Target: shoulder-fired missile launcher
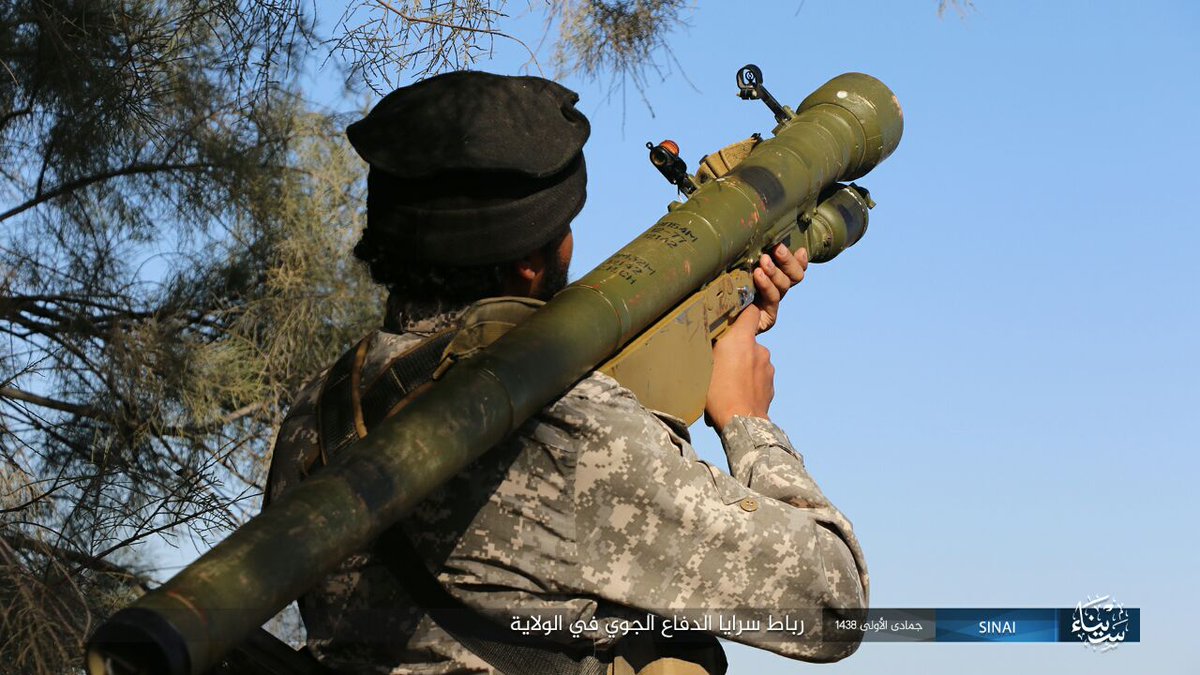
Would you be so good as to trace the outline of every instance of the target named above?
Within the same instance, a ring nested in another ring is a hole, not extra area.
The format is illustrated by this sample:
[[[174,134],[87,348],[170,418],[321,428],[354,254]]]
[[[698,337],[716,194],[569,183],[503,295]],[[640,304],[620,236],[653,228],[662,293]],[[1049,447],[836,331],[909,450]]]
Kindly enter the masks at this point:
[[[697,179],[675,164],[662,172],[688,195],[650,228],[479,354],[452,367],[437,383],[328,465],[163,585],[112,617],[95,632],[85,656],[90,673],[200,674],[348,556],[366,546],[437,487],[486,452],[591,370],[601,367],[638,393],[646,404],[694,421],[702,409],[711,361],[711,342],[753,298],[750,272],[762,251],[783,241],[794,250],[806,246],[812,261],[828,260],[863,236],[871,203],[864,190],[838,184],[863,176],[894,151],[902,136],[903,116],[895,95],[877,79],[856,72],[838,76],[809,95],[794,112],[764,90],[761,71],[749,65],[737,75],[742,98],[764,100],[777,118],[773,138],[734,145],[705,162]],[[672,380],[653,363],[690,359],[702,368],[672,367],[674,373],[690,372],[691,379]],[[677,148],[651,145],[652,161],[661,169],[677,160]],[[648,359],[638,354],[670,354]]]

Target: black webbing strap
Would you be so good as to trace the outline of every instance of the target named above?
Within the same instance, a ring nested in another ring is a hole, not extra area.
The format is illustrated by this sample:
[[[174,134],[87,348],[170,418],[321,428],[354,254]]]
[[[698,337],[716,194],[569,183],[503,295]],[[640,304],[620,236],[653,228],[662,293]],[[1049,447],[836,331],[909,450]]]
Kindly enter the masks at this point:
[[[359,426],[360,410],[358,397],[361,366],[370,339],[369,336],[358,343],[339,358],[331,368],[321,389],[316,412],[320,450],[319,465],[327,464],[329,456],[360,439],[366,430]],[[306,466],[303,471],[306,475],[310,467]],[[325,405],[326,401],[334,404]]]
[[[395,359],[370,386],[362,398],[362,416],[367,430],[372,429],[386,418],[394,408],[417,388],[430,380],[441,360],[443,353],[457,331],[451,330],[434,335]]]
[[[508,630],[488,620],[450,595],[430,572],[398,524],[386,530],[376,543],[375,550],[394,572],[394,577],[439,626],[465,647],[502,673],[509,675],[532,673],[551,675],[603,675],[609,667],[589,651],[575,650],[537,635],[524,636]],[[409,395],[432,378],[444,351],[457,331],[449,330],[430,337],[394,359],[361,397],[357,395],[366,348],[370,344],[365,340],[342,356],[329,371],[317,403],[317,414],[322,463],[359,439],[401,406]]]
[[[456,330],[448,330],[429,337],[393,359],[359,398],[361,371],[370,338],[365,339],[341,356],[330,369],[319,397],[317,412],[321,464],[327,463],[329,458],[360,439],[382,421],[416,389],[429,381],[441,361],[442,353],[455,335]]]

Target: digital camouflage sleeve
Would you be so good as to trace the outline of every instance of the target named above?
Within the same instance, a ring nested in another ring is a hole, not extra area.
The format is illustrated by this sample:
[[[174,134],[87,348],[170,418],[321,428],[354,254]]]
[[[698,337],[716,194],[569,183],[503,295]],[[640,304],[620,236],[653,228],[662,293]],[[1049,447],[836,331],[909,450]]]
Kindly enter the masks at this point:
[[[846,657],[858,646],[853,637],[825,635],[819,618],[821,608],[859,609],[866,606],[868,582],[864,558],[847,519],[823,496],[783,431],[767,420],[737,416],[721,434],[733,476],[698,459],[683,423],[642,408],[632,393],[604,374],[593,373],[523,426],[504,443],[426,499],[402,525],[429,570],[455,598],[505,627],[514,616],[564,616],[564,625],[596,618],[603,627],[618,619],[644,617],[647,611],[701,619],[707,614],[714,634],[802,660],[829,661]],[[487,665],[444,633],[416,606],[379,555],[366,550],[348,560],[300,600],[311,650],[326,664],[344,672],[448,673],[491,672]],[[281,429],[271,470],[270,495],[275,498],[302,479],[302,466],[317,450],[315,407],[321,378],[303,391]],[[449,322],[446,316],[409,326],[406,334],[376,332],[363,370],[369,382],[389,359]],[[805,619],[803,634],[721,631],[719,618],[735,614],[739,619],[767,621],[784,613]],[[604,649],[619,637],[605,628],[584,632],[580,638]],[[563,631],[548,637],[565,642],[576,638]]]

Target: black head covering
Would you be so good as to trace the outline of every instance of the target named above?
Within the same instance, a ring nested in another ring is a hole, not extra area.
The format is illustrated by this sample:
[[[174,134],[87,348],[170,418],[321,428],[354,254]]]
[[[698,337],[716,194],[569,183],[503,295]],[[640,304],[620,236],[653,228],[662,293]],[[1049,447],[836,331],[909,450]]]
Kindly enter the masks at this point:
[[[370,164],[367,237],[387,249],[390,258],[464,266],[513,261],[560,236],[585,202],[587,177],[581,148],[591,132],[588,120],[574,106],[577,94],[549,80],[532,76],[512,77],[479,72],[456,72],[437,76],[397,90],[383,98],[365,118],[349,126],[346,133],[357,152]]]

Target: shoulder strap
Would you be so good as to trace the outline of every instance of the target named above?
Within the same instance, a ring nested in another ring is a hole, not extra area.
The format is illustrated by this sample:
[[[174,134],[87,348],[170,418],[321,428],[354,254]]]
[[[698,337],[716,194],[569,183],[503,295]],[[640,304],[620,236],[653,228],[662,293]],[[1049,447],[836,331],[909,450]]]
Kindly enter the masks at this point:
[[[435,334],[392,360],[369,386],[361,401],[362,416],[367,430],[372,429],[398,409],[405,400],[421,386],[429,382],[442,359],[445,350],[457,333],[455,328]]]
[[[366,436],[368,432],[401,407],[412,393],[430,380],[442,357],[442,353],[456,334],[457,329],[450,329],[430,336],[392,359],[363,394],[361,386],[361,372],[371,340],[370,335],[348,351],[331,367],[318,398],[317,409],[319,456],[313,460],[328,464],[328,458]],[[305,466],[305,474],[313,467]]]
[[[309,459],[312,463],[319,459],[321,467],[327,464],[330,455],[343,449],[366,435],[367,431],[362,419],[360,400],[360,382],[361,368],[371,341],[369,335],[342,355],[329,371],[319,394],[316,415],[318,427],[319,457]],[[312,466],[304,466],[303,474],[307,475]],[[338,404],[347,401],[351,404]]]
[[[538,672],[548,675],[604,675],[609,667],[589,651],[573,650],[539,636],[522,636],[503,629],[480,615],[449,594],[426,567],[399,525],[390,528],[379,538],[375,549],[395,572],[395,577],[438,625],[464,646],[502,673]],[[416,391],[431,380],[442,359],[443,353],[459,330],[451,329],[431,336],[394,358],[361,396],[361,372],[371,338],[364,339],[340,358],[330,370],[317,402],[320,454],[312,460],[326,464],[329,458],[368,434],[376,425],[401,408]],[[306,475],[312,467],[305,466]]]

